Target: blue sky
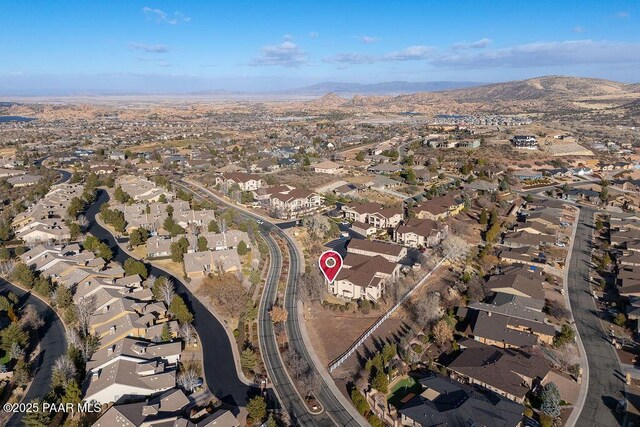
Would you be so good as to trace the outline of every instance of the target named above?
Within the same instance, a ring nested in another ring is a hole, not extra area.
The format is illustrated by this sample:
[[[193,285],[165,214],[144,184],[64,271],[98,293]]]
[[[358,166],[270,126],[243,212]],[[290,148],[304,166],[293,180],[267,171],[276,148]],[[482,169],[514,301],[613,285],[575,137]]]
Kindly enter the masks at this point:
[[[181,92],[222,89],[258,91],[297,87],[327,81],[370,83],[395,80],[414,81],[447,80],[493,82],[556,74],[609,78],[624,81],[640,81],[640,1],[469,1],[447,2],[425,1],[212,1],[97,1],[4,0],[0,11],[0,94],[112,91]]]

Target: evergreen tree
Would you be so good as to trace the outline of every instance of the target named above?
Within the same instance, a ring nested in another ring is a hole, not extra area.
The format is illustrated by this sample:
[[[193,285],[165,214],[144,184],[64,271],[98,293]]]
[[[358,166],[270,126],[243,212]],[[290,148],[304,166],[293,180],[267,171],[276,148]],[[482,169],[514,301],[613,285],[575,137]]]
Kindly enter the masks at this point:
[[[259,424],[263,421],[267,414],[267,407],[265,399],[261,396],[256,396],[249,401],[247,405],[247,409],[249,417],[253,420],[255,424]]]
[[[488,222],[488,217],[486,209],[483,208],[483,209],[480,215],[479,223],[482,225],[486,225]]]

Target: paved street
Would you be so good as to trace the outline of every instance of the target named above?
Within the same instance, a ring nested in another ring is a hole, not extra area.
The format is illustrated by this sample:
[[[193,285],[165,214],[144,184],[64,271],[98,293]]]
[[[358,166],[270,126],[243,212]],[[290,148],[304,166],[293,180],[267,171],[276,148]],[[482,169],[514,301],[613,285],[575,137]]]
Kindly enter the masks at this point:
[[[194,320],[193,325],[197,330],[203,348],[204,366],[205,375],[210,391],[225,403],[234,406],[244,406],[249,398],[257,393],[257,389],[247,385],[238,378],[230,342],[223,326],[197,298],[193,296],[191,291],[173,276],[147,263],[150,273],[158,277],[167,276],[173,279],[177,293],[181,295],[194,314]],[[114,259],[122,264],[129,256],[118,247],[113,236],[96,222],[96,216],[101,205],[109,200],[107,192],[99,189],[98,198],[87,211],[86,216],[89,221],[89,232],[103,241],[107,241],[114,253]]]
[[[271,272],[275,271],[282,258],[279,248],[268,234],[269,231],[275,232],[287,242],[291,262],[288,283],[285,298],[285,307],[288,311],[287,330],[289,341],[289,345],[299,353],[323,380],[320,392],[317,396],[325,410],[321,415],[299,417],[294,414],[307,411],[304,404],[290,387],[289,379],[278,355],[274,353],[273,344],[275,340],[270,332],[271,325],[267,325],[262,320],[260,325],[264,332],[260,334],[261,344],[267,351],[262,353],[269,371],[269,375],[283,404],[298,423],[306,425],[329,425],[350,426],[367,425],[341,393],[327,374],[323,376],[317,370],[316,364],[307,349],[303,339],[298,320],[297,289],[296,282],[301,260],[289,236],[279,228],[251,213],[227,202],[201,186],[196,193],[215,200],[216,202],[238,210],[242,215],[263,221],[261,231],[272,251],[276,253],[272,258]],[[260,319],[266,319],[268,312],[268,304],[262,304],[260,312]],[[275,296],[266,295],[267,301],[273,301]],[[274,291],[267,286],[266,293]],[[192,191],[189,187],[183,187]],[[352,412],[356,415],[355,419]]]
[[[55,360],[65,353],[67,344],[64,326],[55,312],[47,305],[36,297],[9,283],[0,278],[0,291],[4,293],[10,291],[17,295],[20,299],[20,304],[26,304],[34,306],[44,321],[44,324],[38,332],[40,348],[40,353],[37,357],[33,366],[34,376],[31,385],[24,398],[23,402],[27,403],[36,398],[41,398],[50,391],[51,385],[51,381],[52,367]],[[5,426],[13,427],[23,426],[22,420],[24,413],[15,413]]]
[[[569,296],[576,324],[586,351],[589,365],[588,392],[584,406],[576,426],[595,426],[610,427],[621,424],[614,414],[616,403],[622,396],[624,385],[617,358],[597,315],[595,303],[590,293],[589,276],[589,269],[591,245],[591,234],[593,230],[593,208],[581,207],[579,220],[573,252],[569,265]]]

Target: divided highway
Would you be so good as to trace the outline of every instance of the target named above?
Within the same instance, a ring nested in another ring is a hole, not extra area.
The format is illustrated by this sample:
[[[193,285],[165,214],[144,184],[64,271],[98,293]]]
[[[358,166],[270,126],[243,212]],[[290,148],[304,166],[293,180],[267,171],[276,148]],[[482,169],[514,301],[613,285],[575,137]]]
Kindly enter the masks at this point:
[[[296,282],[302,262],[290,237],[279,227],[265,221],[260,217],[236,206],[219,197],[204,187],[175,183],[188,191],[236,210],[242,215],[261,222],[260,230],[269,248],[271,256],[270,272],[265,289],[259,315],[261,348],[269,376],[283,405],[289,412],[295,422],[300,425],[315,425],[364,426],[369,425],[354,409],[329,378],[320,374],[304,343],[298,319],[297,290]],[[282,255],[280,249],[269,232],[275,233],[287,243],[290,261],[288,281],[285,298],[285,307],[289,313],[286,325],[290,346],[299,353],[322,380],[321,389],[317,397],[324,409],[320,415],[311,415],[292,384],[280,357],[268,312],[276,297],[277,291],[277,283],[282,263]]]

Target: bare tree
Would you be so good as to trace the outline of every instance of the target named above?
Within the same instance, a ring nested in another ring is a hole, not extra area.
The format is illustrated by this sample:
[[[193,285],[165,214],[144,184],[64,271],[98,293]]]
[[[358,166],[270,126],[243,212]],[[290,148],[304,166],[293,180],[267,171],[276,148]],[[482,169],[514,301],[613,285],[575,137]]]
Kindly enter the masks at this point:
[[[287,354],[287,359],[286,359],[290,369],[290,371],[296,380],[300,381],[305,373],[308,369],[308,365],[304,359],[300,355],[296,350],[290,349]]]
[[[186,369],[179,374],[176,381],[179,386],[187,391],[191,392],[195,390],[198,385],[199,381],[198,374],[195,370],[191,369]]]
[[[398,302],[406,293],[410,288],[411,284],[403,278],[396,277],[392,280],[386,284],[385,293],[390,296],[394,304]]]
[[[91,316],[95,310],[95,297],[92,296],[87,298],[82,298],[76,305],[76,311],[80,329],[82,335],[87,335],[89,327],[89,321]]]
[[[161,291],[162,298],[167,307],[170,305],[172,300],[176,293],[175,292],[175,287],[173,283],[170,279],[166,279],[162,284],[160,288],[160,293]]]
[[[35,331],[45,324],[44,322],[34,305],[27,305],[23,311],[20,320],[21,324],[24,329]]]
[[[77,220],[77,221],[80,226],[82,230],[86,230],[89,224],[89,222],[85,215],[80,215]]]
[[[364,369],[360,369],[358,373],[355,381],[355,385],[358,390],[362,392],[368,390],[369,386],[369,372]]]
[[[552,349],[555,360],[560,366],[560,367],[566,371],[568,371],[576,365],[580,364],[581,361],[578,350],[576,345],[572,343],[566,343],[553,350]]]
[[[23,358],[25,353],[24,349],[18,344],[19,343],[14,342],[11,347],[9,353],[9,358],[15,360],[19,360]]]
[[[179,325],[179,332],[178,330],[179,335],[183,340],[185,342],[185,346],[189,346],[194,344],[196,335],[195,336],[195,331],[194,327],[190,324],[185,322]]]
[[[52,378],[53,382],[65,386],[72,380],[75,379],[77,373],[75,364],[73,362],[70,357],[66,355],[63,355],[56,359],[52,368]]]
[[[300,382],[301,391],[304,392],[305,396],[309,397],[312,395],[316,395],[320,392],[323,383],[321,377],[315,370],[309,369],[303,373]]]
[[[443,254],[453,261],[459,261],[465,259],[470,250],[471,247],[467,241],[461,237],[450,235],[441,242]]]
[[[155,275],[152,274],[151,273],[143,283],[143,287],[151,289],[154,285],[157,278]]]
[[[0,274],[4,276],[5,277],[7,277],[11,275],[15,267],[15,261],[13,260],[8,260],[0,263]]]
[[[417,298],[413,304],[413,312],[417,323],[421,326],[426,329],[430,328],[435,321],[442,317],[443,313],[439,293],[430,292],[423,298]]]
[[[86,335],[82,341],[82,344],[80,349],[83,358],[85,362],[89,361],[95,352],[99,348],[100,344],[100,338],[96,335]]]
[[[442,319],[436,323],[433,330],[434,339],[437,345],[442,347],[444,344],[449,343],[453,340],[453,327],[444,319]]]
[[[316,269],[312,268],[310,272],[301,273],[298,277],[298,293],[299,297],[305,304],[312,303],[321,303],[326,287],[324,280]]]
[[[68,348],[81,349],[82,345],[82,340],[77,330],[73,328],[67,330],[66,335]]]
[[[302,223],[308,230],[311,236],[315,237],[322,238],[331,230],[331,225],[330,221],[327,217],[322,215],[316,214],[317,215],[308,216],[303,218]]]

